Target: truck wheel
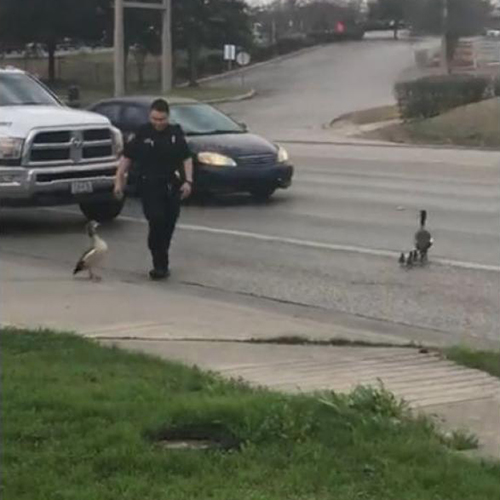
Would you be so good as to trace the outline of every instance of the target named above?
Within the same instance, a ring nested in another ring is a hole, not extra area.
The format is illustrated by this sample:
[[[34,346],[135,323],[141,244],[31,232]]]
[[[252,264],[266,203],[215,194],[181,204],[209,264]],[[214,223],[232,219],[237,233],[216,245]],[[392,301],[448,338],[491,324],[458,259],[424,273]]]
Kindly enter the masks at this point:
[[[111,201],[81,203],[80,208],[83,214],[90,220],[94,220],[98,222],[107,222],[112,220],[119,216],[124,206],[124,200],[109,200]]]

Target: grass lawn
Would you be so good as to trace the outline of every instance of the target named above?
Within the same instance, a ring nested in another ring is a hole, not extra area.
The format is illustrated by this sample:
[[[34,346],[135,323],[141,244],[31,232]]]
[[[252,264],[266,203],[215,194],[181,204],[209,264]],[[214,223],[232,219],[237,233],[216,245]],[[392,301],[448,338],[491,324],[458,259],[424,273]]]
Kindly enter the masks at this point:
[[[248,93],[250,89],[239,86],[229,87],[213,87],[199,85],[198,87],[188,87],[176,88],[171,92],[170,96],[184,97],[206,102],[221,99],[228,99]],[[81,106],[85,107],[102,99],[113,97],[113,89],[110,87],[102,87],[98,88],[88,87],[81,87]],[[127,93],[128,95],[161,95],[161,91],[159,87],[155,85],[146,85],[142,87],[131,85]],[[64,102],[67,100],[67,92],[68,86],[60,84],[52,88]]]
[[[450,360],[467,367],[482,370],[496,377],[500,378],[500,351],[477,351],[464,347],[455,347],[444,350],[444,355]]]
[[[1,497],[10,500],[183,500],[187,499],[250,500],[494,500],[500,492],[500,465],[473,461],[447,448],[428,420],[410,418],[403,406],[382,390],[359,389],[349,396],[329,394],[310,396],[290,396],[250,388],[238,382],[226,382],[215,376],[176,364],[100,346],[78,337],[42,332],[21,332],[5,329],[0,332],[2,348],[2,398]],[[186,426],[223,431],[241,444],[232,451],[166,448],[157,441],[170,430]]]
[[[368,109],[345,114],[340,116],[331,122],[332,125],[340,121],[346,121],[358,125],[362,125],[386,121],[395,120],[399,118],[399,112],[396,105],[387,105]]]
[[[112,49],[61,55],[56,56],[56,70],[58,79],[66,81],[79,81],[85,84],[91,83],[96,84],[112,83],[113,79],[114,53]],[[46,57],[39,58],[13,58],[0,61],[4,64],[13,65],[30,72],[35,73],[45,80],[48,76],[48,61]],[[159,79],[161,62],[160,56],[148,55],[145,62],[144,75],[147,81],[152,81]],[[135,81],[137,77],[137,63],[133,55],[129,54],[127,65],[127,72],[129,81]],[[175,59],[178,67],[186,67],[188,63],[186,51],[180,50],[175,52]],[[200,55],[202,61],[208,56],[218,55],[222,61],[223,55],[221,50],[202,49]]]
[[[82,106],[87,106],[99,100],[113,95],[113,52],[105,51],[58,57],[56,63],[57,73],[60,83],[52,89],[66,101],[68,87],[74,82],[80,87],[81,91]],[[131,55],[127,66],[128,94],[149,94],[160,95],[160,79],[161,63],[158,57],[148,56],[144,70],[145,84],[139,87],[137,64]],[[173,95],[187,97],[203,101],[226,99],[248,93],[250,89],[237,85],[226,87],[200,86],[196,88],[176,88],[172,93]],[[43,80],[47,79],[48,61],[44,58],[27,60],[23,59],[12,59],[6,60],[6,64],[11,64],[40,76]],[[181,51],[176,55],[178,64],[185,64],[186,54]],[[206,50],[201,54],[202,58],[221,52]]]
[[[453,145],[480,147],[500,147],[500,98],[496,98],[458,108],[431,119],[392,125],[373,131],[365,133],[364,137],[394,142],[403,143]]]

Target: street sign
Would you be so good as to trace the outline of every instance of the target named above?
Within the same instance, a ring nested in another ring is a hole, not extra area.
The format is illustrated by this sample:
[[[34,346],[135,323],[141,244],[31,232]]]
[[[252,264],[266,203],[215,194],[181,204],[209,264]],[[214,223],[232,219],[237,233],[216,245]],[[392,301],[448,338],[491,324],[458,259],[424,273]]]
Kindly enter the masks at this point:
[[[225,45],[224,46],[224,60],[229,61],[234,61],[236,58],[236,46],[227,44]]]
[[[248,53],[244,52],[239,52],[236,58],[237,63],[241,66],[245,66],[249,64],[251,60],[251,56]]]

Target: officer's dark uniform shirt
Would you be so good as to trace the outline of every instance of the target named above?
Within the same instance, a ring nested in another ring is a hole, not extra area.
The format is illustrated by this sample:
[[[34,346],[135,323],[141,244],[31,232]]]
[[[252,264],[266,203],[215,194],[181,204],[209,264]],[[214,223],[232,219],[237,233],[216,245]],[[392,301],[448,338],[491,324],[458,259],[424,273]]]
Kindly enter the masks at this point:
[[[142,180],[172,183],[176,181],[176,172],[180,173],[180,180],[185,181],[184,161],[192,156],[186,141],[181,127],[177,125],[168,125],[166,129],[162,131],[157,131],[150,123],[140,128],[134,138],[125,145],[124,150],[124,156],[133,161],[138,169],[138,173]]]

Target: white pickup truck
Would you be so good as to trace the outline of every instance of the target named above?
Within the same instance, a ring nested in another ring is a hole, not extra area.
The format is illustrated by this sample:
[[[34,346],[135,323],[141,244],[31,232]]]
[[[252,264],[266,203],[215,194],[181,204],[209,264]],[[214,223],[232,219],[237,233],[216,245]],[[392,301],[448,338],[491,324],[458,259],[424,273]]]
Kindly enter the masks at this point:
[[[108,119],[98,114],[67,108],[53,93],[34,77],[15,68],[0,68],[0,207],[33,207],[78,204],[85,217],[102,222],[113,219],[119,215],[124,203],[113,198],[113,183],[123,143],[121,132],[112,126]]]

